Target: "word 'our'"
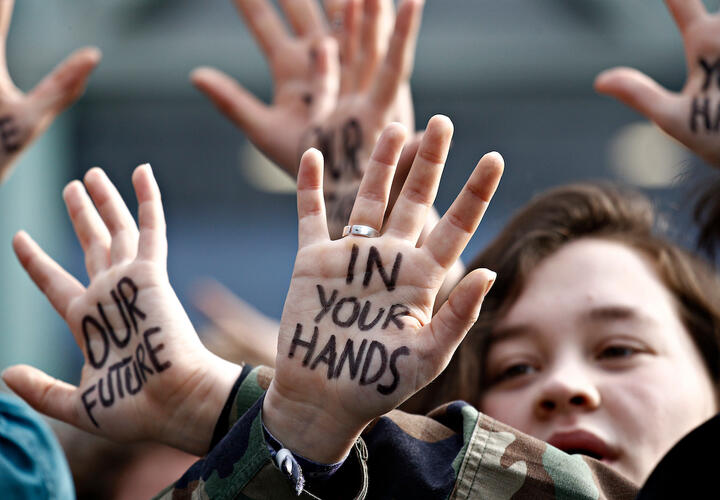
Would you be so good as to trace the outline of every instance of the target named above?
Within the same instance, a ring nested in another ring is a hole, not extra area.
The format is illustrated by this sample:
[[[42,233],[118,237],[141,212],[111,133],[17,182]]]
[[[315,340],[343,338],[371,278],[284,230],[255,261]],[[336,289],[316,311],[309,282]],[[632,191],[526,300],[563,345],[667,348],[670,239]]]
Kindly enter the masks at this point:
[[[81,398],[88,416],[96,427],[100,427],[91,410],[99,403],[104,407],[110,407],[118,400],[138,393],[147,381],[148,377],[165,370],[171,366],[171,362],[167,360],[163,361],[159,359],[158,352],[164,349],[164,344],[158,341],[156,335],[161,332],[161,327],[152,327],[141,330],[141,323],[146,319],[146,315],[137,304],[137,285],[128,277],[123,277],[109,293],[123,323],[115,326],[109,319],[102,302],[97,303],[98,317],[89,314],[84,316],[82,322],[82,329],[87,350],[87,360],[94,369],[102,369],[108,362],[111,345],[118,350],[127,348],[134,334],[137,340],[128,350],[127,355],[109,366],[105,375],[83,392]]]

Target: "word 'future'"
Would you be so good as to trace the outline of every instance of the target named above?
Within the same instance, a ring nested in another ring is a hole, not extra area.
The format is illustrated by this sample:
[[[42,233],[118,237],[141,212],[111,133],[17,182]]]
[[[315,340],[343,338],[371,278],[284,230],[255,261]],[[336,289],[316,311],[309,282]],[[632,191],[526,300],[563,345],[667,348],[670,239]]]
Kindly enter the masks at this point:
[[[164,343],[157,343],[157,338],[152,338],[162,330],[158,327],[147,328],[141,334],[140,323],[147,317],[137,304],[137,285],[128,277],[123,277],[109,293],[118,311],[123,323],[117,330],[109,320],[101,302],[97,303],[98,318],[89,314],[84,316],[82,322],[82,330],[87,348],[87,360],[93,368],[100,370],[108,363],[111,345],[118,349],[126,348],[130,343],[133,334],[140,339],[135,347],[129,349],[128,355],[109,366],[106,375],[83,392],[82,401],[89,418],[96,427],[100,427],[92,412],[99,399],[102,407],[110,407],[119,399],[137,394],[147,381],[147,377],[165,370],[171,366],[171,361],[162,362],[158,357],[158,352],[164,349]],[[97,397],[92,396],[97,390]]]
[[[399,384],[399,374],[397,368],[398,357],[410,355],[410,349],[405,345],[391,351],[380,341],[356,338],[347,340],[338,357],[338,349],[336,335],[331,335],[317,355],[315,355],[318,346],[319,328],[317,324],[325,317],[330,318],[335,326],[342,328],[349,328],[355,326],[361,331],[368,331],[374,328],[386,329],[390,325],[403,330],[404,325],[400,318],[410,314],[408,307],[400,303],[391,304],[388,308],[382,307],[374,309],[370,300],[362,302],[356,296],[339,297],[339,291],[335,288],[330,294],[320,283],[316,287],[321,308],[315,317],[312,337],[303,339],[303,324],[297,323],[288,355],[292,359],[299,348],[306,350],[301,364],[314,370],[322,363],[327,366],[327,379],[340,378],[346,365],[351,380],[358,378],[358,383],[363,386],[379,382],[389,368],[391,378],[390,384],[377,383],[376,389],[380,394],[387,395],[395,391]],[[386,271],[377,248],[372,246],[369,251],[362,284],[364,288],[369,286],[376,270],[388,292],[394,292],[402,261],[402,254],[398,252],[390,274]],[[346,279],[347,284],[353,283],[359,250],[357,245],[352,246]]]
[[[690,128],[692,132],[697,133],[699,128],[704,126],[704,130],[711,132],[716,132],[720,131],[720,99],[713,105],[709,96],[695,96],[692,102],[690,116]],[[714,64],[703,58],[699,58],[699,63],[704,73],[704,80],[702,90],[704,93],[711,89],[714,80],[720,90],[720,57]],[[700,127],[697,123],[700,122]]]

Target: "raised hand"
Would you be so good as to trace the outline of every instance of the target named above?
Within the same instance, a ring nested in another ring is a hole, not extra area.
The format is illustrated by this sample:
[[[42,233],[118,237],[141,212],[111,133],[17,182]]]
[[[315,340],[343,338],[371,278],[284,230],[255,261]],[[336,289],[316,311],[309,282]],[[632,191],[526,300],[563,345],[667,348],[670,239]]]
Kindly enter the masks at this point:
[[[210,320],[211,325],[200,331],[203,343],[210,351],[227,360],[239,364],[262,365],[274,367],[276,353],[279,324],[276,320],[269,318],[216,281],[208,280],[198,287],[194,295],[194,305]]]
[[[495,277],[489,270],[474,270],[459,283],[447,301],[433,317],[434,300],[445,277],[476,229],[495,190],[503,170],[503,160],[496,152],[483,156],[457,199],[419,247],[417,242],[434,199],[452,135],[452,125],[447,118],[437,116],[430,121],[404,186],[387,221],[383,223],[395,168],[405,137],[404,127],[392,123],[380,137],[368,163],[350,218],[350,224],[381,231],[377,237],[348,236],[332,242],[328,233],[322,190],[322,155],[311,149],[302,156],[298,178],[299,249],[281,323],[275,374],[263,404],[263,420],[272,434],[291,450],[323,463],[336,462],[346,455],[358,435],[372,419],[391,410],[435,378],[442,371],[479,313],[480,305]]]
[[[40,412],[88,431],[119,441],[152,439],[201,456],[207,451],[215,424],[240,368],[217,357],[203,347],[168,280],[165,223],[159,190],[148,164],[136,168],[132,178],[138,201],[139,229],[117,191],[102,170],[94,167],[83,179],[88,192],[78,180],[68,184],[63,193],[70,217],[84,252],[90,285],[86,288],[55,262],[23,231],[14,236],[13,246],[21,264],[68,325],[85,359],[78,387],[58,380],[32,367],[21,365],[8,368],[2,375],[8,386]]]
[[[595,88],[599,92],[613,96],[652,120],[662,129],[711,164],[720,167],[720,13],[711,14],[707,12],[701,0],[666,0],[667,6],[674,18],[684,41],[687,66],[687,80],[681,92],[675,93],[667,90],[646,75],[632,68],[616,68],[600,73],[595,82]]]
[[[6,41],[15,0],[0,0],[0,180],[0,184],[9,177],[12,165],[22,151],[37,137],[43,133],[56,117],[76,100],[84,90],[90,74],[100,60],[100,52],[97,48],[88,47],[77,50],[59,65],[26,95],[14,85],[7,68],[6,53]]]
[[[237,124],[257,147],[282,168],[295,178],[299,155],[309,147],[320,149],[325,157],[325,190],[331,235],[338,237],[347,220],[365,165],[379,133],[391,120],[400,120],[409,130],[414,128],[409,83],[423,0],[402,0],[395,19],[392,0],[350,0],[327,2],[331,19],[342,18],[342,31],[332,32],[315,0],[281,0],[285,14],[297,36],[290,35],[268,0],[234,0],[269,63],[274,81],[274,94],[272,106],[265,105],[228,76],[215,69],[203,68],[193,71],[192,80],[230,120]]]

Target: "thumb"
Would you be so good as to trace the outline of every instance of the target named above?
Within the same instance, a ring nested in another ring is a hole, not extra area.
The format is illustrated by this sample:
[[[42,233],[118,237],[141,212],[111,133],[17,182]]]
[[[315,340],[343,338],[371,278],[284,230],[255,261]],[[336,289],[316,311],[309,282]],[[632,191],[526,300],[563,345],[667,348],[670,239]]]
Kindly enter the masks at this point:
[[[669,128],[671,117],[673,94],[648,76],[633,68],[619,67],[601,72],[595,79],[594,87],[597,92],[614,97],[656,123],[663,129]]]
[[[74,52],[61,63],[30,91],[28,97],[38,103],[41,109],[53,112],[58,114],[73,103],[84,91],[90,74],[102,58],[100,50],[94,47],[85,47]]]
[[[469,330],[476,321],[483,301],[496,279],[496,273],[487,269],[475,269],[463,278],[453,290],[447,300],[432,319],[430,323],[423,328],[421,334],[424,338],[421,344],[426,347],[421,350],[421,357],[424,361],[424,365],[421,369],[424,383],[428,383],[433,379],[446,367],[455,351]]]
[[[50,376],[40,370],[27,365],[16,365],[8,368],[2,373],[2,378],[10,388],[36,410],[48,416],[76,426],[87,427],[78,422],[77,414],[74,409],[72,396],[76,388],[71,385]]]
[[[264,125],[268,118],[268,109],[265,105],[228,75],[216,69],[207,67],[200,67],[192,71],[190,78],[193,84],[210,99],[220,112],[239,127],[254,142],[264,129]]]

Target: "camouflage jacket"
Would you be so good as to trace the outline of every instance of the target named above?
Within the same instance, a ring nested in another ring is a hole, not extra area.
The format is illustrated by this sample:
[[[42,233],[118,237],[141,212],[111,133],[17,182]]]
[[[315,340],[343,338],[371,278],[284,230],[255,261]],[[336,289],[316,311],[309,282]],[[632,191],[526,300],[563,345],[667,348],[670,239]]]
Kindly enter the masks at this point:
[[[295,468],[280,471],[266,442],[261,417],[262,397],[273,375],[272,369],[261,367],[251,370],[245,368],[218,423],[216,434],[224,435],[205,458],[197,462],[176,482],[157,496],[162,499],[278,499],[282,498],[455,499],[634,499],[638,492],[638,487],[603,463],[582,455],[570,455],[484,415],[467,403],[460,401],[449,403],[423,417],[395,411],[377,419],[364,432],[351,455],[329,479],[309,479],[304,485]]]

